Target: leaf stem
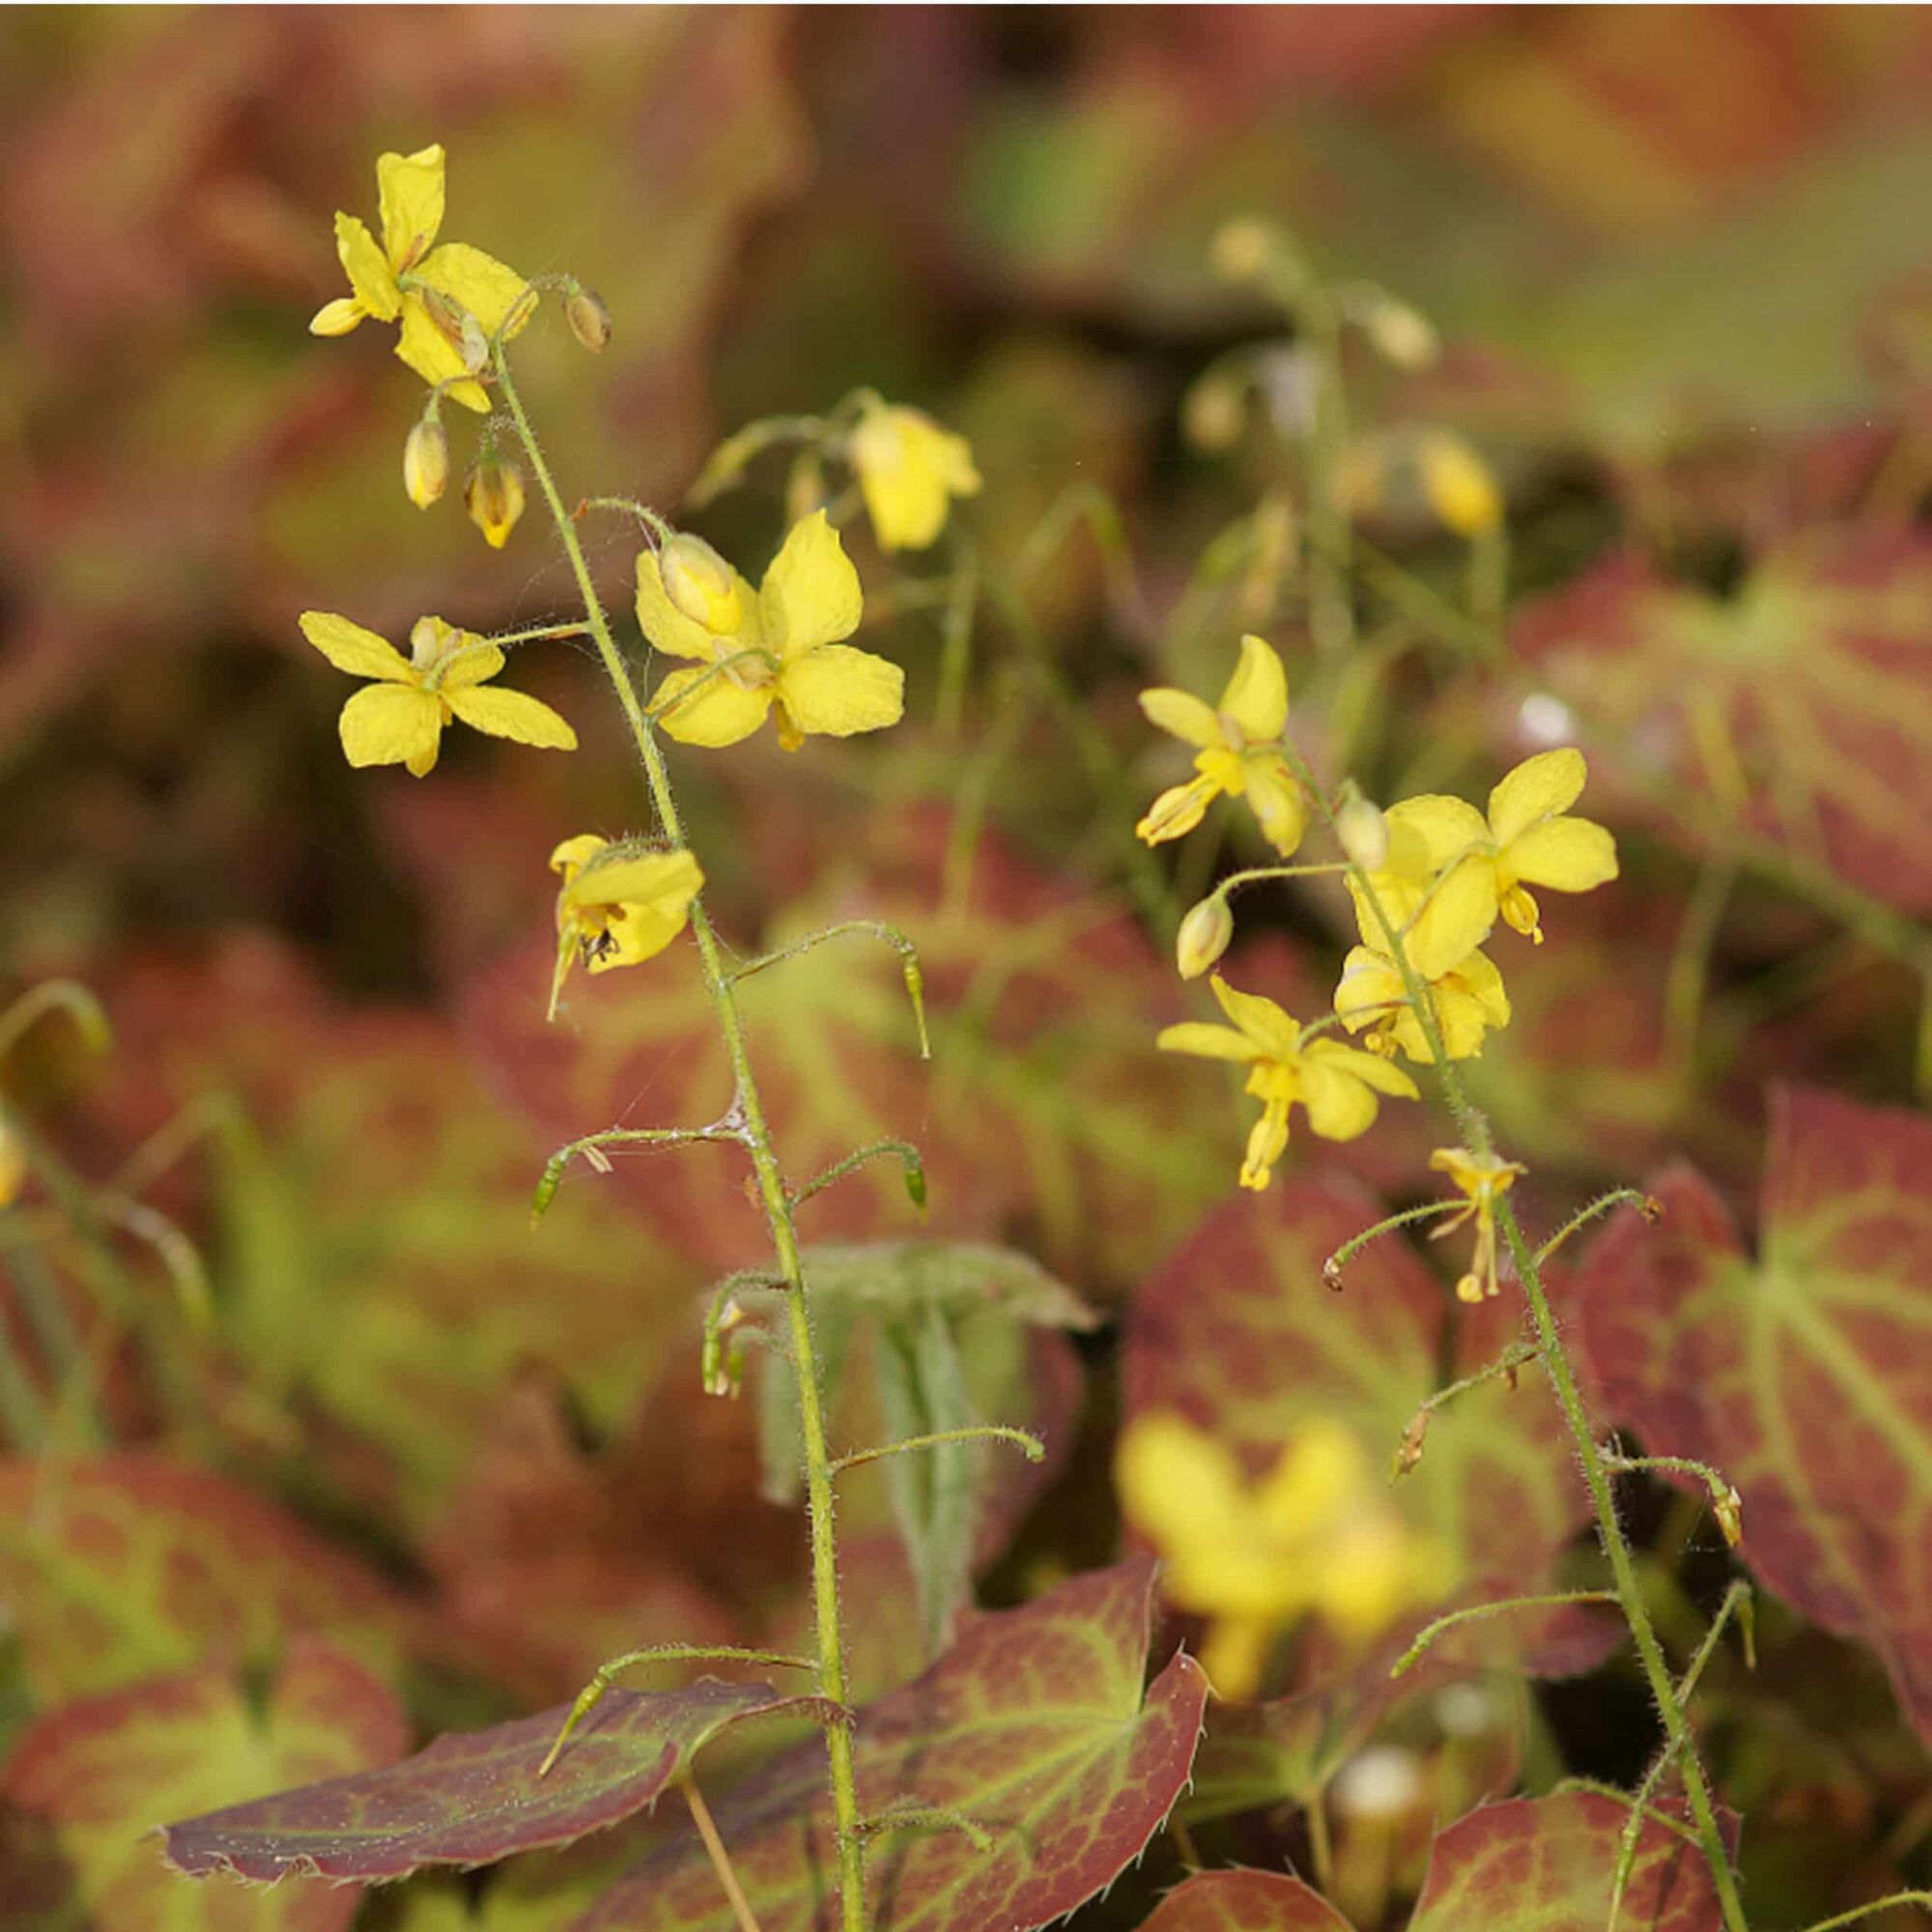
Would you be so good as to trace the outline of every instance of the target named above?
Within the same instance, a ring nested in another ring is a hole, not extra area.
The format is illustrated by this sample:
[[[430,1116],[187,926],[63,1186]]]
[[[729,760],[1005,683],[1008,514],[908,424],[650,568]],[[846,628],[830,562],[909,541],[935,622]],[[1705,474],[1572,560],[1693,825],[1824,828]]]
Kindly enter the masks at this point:
[[[838,1600],[838,1568],[831,1461],[804,1274],[792,1216],[723,951],[701,895],[692,901],[689,920],[734,1083],[737,1109],[785,1292],[806,1469],[819,1691],[833,1706],[847,1706],[847,1676]],[[578,582],[593,639],[632,732],[665,838],[672,850],[689,849],[663,753],[611,630],[574,524],[529,422],[499,339],[493,354],[500,388]],[[847,1724],[828,1719],[824,1726],[839,1867],[840,1921],[844,1932],[868,1932],[852,1738]]]

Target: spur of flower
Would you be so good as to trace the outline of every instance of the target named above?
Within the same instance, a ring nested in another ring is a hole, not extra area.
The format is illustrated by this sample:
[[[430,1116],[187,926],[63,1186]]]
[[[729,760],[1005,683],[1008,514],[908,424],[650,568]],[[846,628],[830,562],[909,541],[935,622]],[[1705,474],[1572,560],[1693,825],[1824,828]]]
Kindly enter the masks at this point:
[[[466,242],[435,243],[443,219],[445,158],[441,145],[433,145],[409,156],[387,152],[377,160],[381,242],[362,219],[338,211],[335,219],[337,252],[354,294],[327,302],[308,325],[314,334],[333,336],[349,333],[366,318],[400,324],[397,355],[433,386],[449,384],[444,393],[480,413],[491,407],[487,390],[470,377],[462,345],[464,315],[473,316],[486,341],[501,330],[526,291],[526,280],[513,270]]]
[[[1391,846],[1385,865],[1368,876],[1382,910],[1402,933],[1409,962],[1423,978],[1434,980],[1446,974],[1485,941],[1499,916],[1510,927],[1541,944],[1540,909],[1529,886],[1568,893],[1587,892],[1618,876],[1615,841],[1605,827],[1569,812],[1588,779],[1585,759],[1572,747],[1537,753],[1511,770],[1490,793],[1487,815],[1462,799],[1435,794],[1411,798],[1387,809]],[[1384,947],[1386,939],[1359,885],[1350,879],[1364,942]]]
[[[574,750],[578,741],[570,724],[546,704],[522,693],[482,688],[505,667],[502,648],[434,616],[424,616],[412,627],[409,658],[374,632],[334,613],[307,611],[298,618],[303,637],[338,668],[373,681],[347,699],[340,716],[340,738],[349,762],[357,767],[402,763],[417,778],[429,774],[438,760],[441,731],[453,719],[493,736],[541,748]]]
[[[877,542],[883,551],[924,550],[935,541],[945,525],[952,498],[976,496],[982,486],[968,441],[917,409],[887,404],[877,396],[867,396],[850,441],[850,454]]]
[[[1348,953],[1334,998],[1335,1012],[1350,1035],[1367,1032],[1363,1043],[1372,1052],[1388,1059],[1399,1050],[1416,1064],[1433,1065],[1435,1056],[1427,1032],[1409,1003],[1401,968],[1391,955],[1376,948],[1359,944]],[[1480,1055],[1486,1032],[1507,1027],[1512,1013],[1501,974],[1488,955],[1478,948],[1444,974],[1423,981],[1448,1059],[1458,1061]]]
[[[1360,1136],[1376,1120],[1379,1094],[1417,1098],[1417,1089],[1408,1075],[1377,1055],[1323,1037],[1305,1038],[1298,1023],[1270,999],[1237,991],[1216,974],[1209,984],[1231,1026],[1190,1021],[1165,1028],[1157,1037],[1158,1048],[1249,1065],[1246,1094],[1263,1101],[1264,1113],[1251,1131],[1239,1178],[1242,1187],[1264,1190],[1288,1143],[1290,1110],[1297,1102],[1305,1108],[1313,1132],[1342,1142]]]
[[[1153,1413],[1134,1422],[1122,1435],[1115,1477],[1126,1520],[1156,1547],[1164,1560],[1163,1588],[1174,1605],[1212,1619],[1201,1659],[1219,1695],[1243,1702],[1258,1692],[1275,1636],[1304,1617],[1315,1616],[1347,1641],[1361,1643],[1386,1629],[1406,1607],[1435,1600],[1449,1580],[1441,1546],[1411,1529],[1392,1503],[1358,1437],[1334,1416],[1312,1415],[1298,1427],[1270,1470],[1250,1482],[1231,1448],[1172,1413]]]
[[[1154,688],[1140,694],[1141,708],[1154,725],[1196,749],[1195,778],[1159,795],[1134,830],[1149,846],[1182,837],[1200,824],[1208,806],[1219,796],[1245,797],[1267,841],[1283,858],[1292,855],[1301,841],[1307,815],[1303,794],[1279,749],[1290,712],[1286,674],[1278,654],[1261,637],[1244,636],[1235,670],[1214,706],[1178,688]]]
[[[1473,1304],[1498,1295],[1495,1215],[1496,1203],[1527,1170],[1519,1164],[1503,1161],[1492,1155],[1477,1155],[1460,1147],[1433,1151],[1429,1164],[1432,1170],[1446,1174],[1467,1200],[1431,1232],[1431,1239],[1442,1238],[1475,1219],[1476,1236],[1470,1269],[1460,1277],[1455,1288],[1459,1299]]]
[[[616,843],[587,833],[561,842],[551,855],[550,866],[562,879],[555,909],[558,947],[548,1014],[554,1020],[561,992],[572,967],[580,958],[591,974],[640,963],[663,952],[687,924],[692,903],[704,885],[701,869],[690,851],[656,851],[636,844]]]
[[[857,629],[863,609],[861,582],[822,509],[793,526],[756,591],[703,540],[680,532],[666,541],[662,555],[646,550],[637,560],[637,614],[647,640],[661,651],[700,662],[665,677],[653,696],[651,709],[669,736],[705,748],[728,746],[754,733],[770,714],[785,750],[797,750],[807,734],[844,736],[891,726],[903,715],[904,671],[883,658],[840,642]]]

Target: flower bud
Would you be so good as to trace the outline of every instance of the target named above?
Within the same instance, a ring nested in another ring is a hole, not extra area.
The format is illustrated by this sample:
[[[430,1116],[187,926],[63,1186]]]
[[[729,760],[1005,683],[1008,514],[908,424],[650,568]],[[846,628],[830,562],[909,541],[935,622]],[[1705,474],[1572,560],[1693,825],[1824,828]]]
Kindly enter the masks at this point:
[[[1337,837],[1342,849],[1350,861],[1366,871],[1378,871],[1386,862],[1389,852],[1389,827],[1384,814],[1374,802],[1356,793],[1346,801],[1337,813]]]
[[[1210,370],[1189,387],[1182,404],[1182,428],[1189,445],[1207,454],[1230,449],[1239,439],[1245,419],[1245,398],[1243,385],[1225,371]]]
[[[737,632],[742,618],[742,603],[738,581],[725,560],[704,539],[681,530],[666,541],[659,555],[659,568],[666,594],[676,610],[714,635],[730,636]]]
[[[1199,977],[1220,959],[1232,940],[1235,928],[1232,913],[1224,895],[1216,894],[1196,903],[1182,919],[1177,938],[1177,962],[1180,976],[1188,980]]]
[[[493,548],[501,549],[525,512],[525,483],[522,470],[516,462],[491,454],[480,459],[470,469],[465,487],[465,502],[469,515]]]
[[[565,303],[565,314],[573,332],[582,345],[590,352],[601,354],[611,341],[611,324],[609,308],[595,292],[579,286],[568,297]]]
[[[1249,281],[1259,275],[1276,250],[1276,236],[1267,222],[1254,217],[1237,217],[1225,222],[1216,233],[1210,245],[1210,262],[1216,273],[1232,282]]]
[[[1435,327],[1416,309],[1377,289],[1359,307],[1356,318],[1371,345],[1385,361],[1406,372],[1418,372],[1433,367],[1440,353],[1440,341]]]
[[[443,496],[449,475],[450,454],[447,435],[440,423],[425,418],[417,421],[407,436],[402,468],[407,495],[418,508],[427,509]]]
[[[1475,450],[1460,437],[1442,431],[1426,437],[1415,453],[1423,491],[1434,512],[1450,530],[1468,539],[1495,530],[1502,522],[1502,497],[1493,475]]]

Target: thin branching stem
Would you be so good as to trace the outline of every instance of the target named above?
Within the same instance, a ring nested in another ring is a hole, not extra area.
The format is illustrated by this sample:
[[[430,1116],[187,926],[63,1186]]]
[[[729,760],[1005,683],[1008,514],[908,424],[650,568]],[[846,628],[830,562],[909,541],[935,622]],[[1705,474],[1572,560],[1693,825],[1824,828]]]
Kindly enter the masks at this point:
[[[729,1902],[740,1932],[762,1932],[710,1811],[693,1776],[687,1773],[678,1782],[696,1827],[721,1885]]]
[[[0,1059],[4,1059],[23,1036],[42,1018],[57,1010],[69,1014],[90,1051],[104,1052],[111,1042],[111,1029],[98,999],[85,985],[70,979],[47,980],[28,989],[0,1013]]]
[[[1521,1610],[1547,1608],[1588,1603],[1616,1603],[1615,1592],[1602,1589],[1583,1589],[1503,1599],[1462,1607],[1432,1620],[1420,1630],[1412,1642],[1392,1666],[1389,1675],[1397,1678],[1411,1669],[1440,1637],[1462,1625]]]
[[[926,1185],[923,1156],[917,1146],[909,1142],[886,1138],[866,1145],[826,1169],[792,1192],[791,1203],[794,1208],[872,1160],[887,1155],[896,1156],[902,1163],[907,1191],[915,1206],[923,1208],[926,1199]]]
[[[1654,1221],[1661,1216],[1661,1206],[1654,1198],[1635,1188],[1620,1187],[1605,1192],[1585,1205],[1536,1249],[1534,1258],[1539,1266],[1560,1250],[1576,1234],[1624,1204],[1632,1206],[1648,1220]]]
[[[1491,1363],[1422,1400],[1406,1427],[1395,1458],[1391,1478],[1392,1483],[1413,1468],[1421,1459],[1424,1440],[1435,1411],[1473,1389],[1500,1378],[1514,1378],[1521,1368],[1540,1358],[1541,1346],[1533,1343],[1516,1343]]]
[[[1545,1367],[1582,1470],[1620,1605],[1667,1738],[1678,1751],[1698,1844],[1711,1872],[1726,1932],[1748,1932],[1736,1877],[1722,1837],[1710,1786],[1643,1594],[1635,1561],[1616,1511],[1614,1492],[1536,1262],[1507,1194],[1495,1203],[1495,1217],[1530,1310]],[[1354,866],[1350,876],[1400,971],[1412,1009],[1429,1044],[1441,1092],[1471,1153],[1493,1159],[1495,1144],[1487,1119],[1474,1107],[1454,1063],[1449,1059],[1434,1007],[1368,872]],[[1326,795],[1293,743],[1284,741],[1284,753],[1338,843],[1339,832]]]
[[[780,1271],[783,1277],[807,1481],[818,1690],[828,1704],[843,1711],[847,1704],[847,1673],[838,1597],[838,1555],[824,1406],[800,1252],[787,1197],[724,952],[701,895],[690,905],[690,925],[734,1082],[737,1108]],[[529,422],[500,340],[494,347],[497,381],[579,586],[593,639],[630,727],[664,838],[673,851],[689,847],[661,748],[611,630],[574,523]],[[843,1932],[867,1932],[868,1919],[852,1740],[846,1724],[827,1719],[824,1728],[838,1862],[839,1917]]]
[[[1340,1290],[1342,1272],[1349,1263],[1369,1244],[1405,1226],[1466,1209],[1466,1201],[1432,1201],[1393,1213],[1352,1236],[1338,1247],[1322,1264],[1323,1280],[1332,1288]]]
[[[858,932],[880,940],[899,953],[908,996],[913,1008],[921,1059],[930,1059],[930,1046],[923,1001],[923,978],[917,948],[908,935],[891,923],[877,920],[858,919],[838,923],[810,934],[786,947],[757,956],[729,970],[729,980],[732,985],[793,959],[830,940]]]
[[[837,1457],[832,1465],[836,1474],[903,1453],[919,1452],[970,1441],[1004,1441],[1018,1447],[1030,1463],[1038,1463],[1044,1460],[1045,1444],[1030,1431],[1005,1425],[977,1425],[911,1437]]]

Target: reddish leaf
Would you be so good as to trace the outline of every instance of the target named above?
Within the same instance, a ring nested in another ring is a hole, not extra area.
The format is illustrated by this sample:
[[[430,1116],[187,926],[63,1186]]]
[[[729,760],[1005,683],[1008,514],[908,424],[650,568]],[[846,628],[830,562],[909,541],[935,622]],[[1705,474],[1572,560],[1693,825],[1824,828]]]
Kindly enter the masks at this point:
[[[242,1688],[219,1668],[155,1680],[49,1713],[28,1727],[0,1774],[0,1799],[48,1824],[74,1875],[71,1884],[95,1932],[338,1932],[360,1902],[353,1890],[293,1889],[224,1899],[184,1885],[163,1866],[146,1837],[156,1818],[247,1787],[259,1789],[388,1760],[404,1747],[408,1733],[401,1710],[385,1687],[359,1664],[317,1642],[298,1640],[271,1684],[265,1717],[257,1717]]]
[[[1870,1108],[1807,1089],[1774,1089],[1757,1260],[1753,1264],[1721,1200],[1694,1171],[1679,1168],[1653,1184],[1667,1212],[1659,1228],[1619,1220],[1596,1242],[1578,1278],[1579,1335],[1604,1399],[1650,1451],[1714,1463],[1742,1492],[1744,1551],[1771,1587],[1828,1628],[1863,1636],[1885,1659],[1907,1715],[1932,1737],[1932,1226],[1924,1208],[1924,1177],[1932,1168],[1932,1122],[1901,1111]]]
[[[36,1693],[49,1701],[194,1665],[214,1651],[254,1665],[271,1659],[289,1631],[315,1631],[378,1662],[394,1659],[406,1629],[407,1609],[384,1583],[280,1509],[219,1478],[154,1457],[127,1453],[81,1464],[0,1462],[0,1594],[9,1605]]]
[[[229,1095],[238,1117],[210,1150],[221,1218],[208,1244],[221,1309],[223,1341],[244,1358],[261,1397],[311,1417],[331,1450],[329,1471],[376,1504],[418,1521],[433,1514],[460,1478],[513,1370],[548,1365],[583,1399],[595,1422],[613,1426],[628,1413],[659,1340],[696,1282],[633,1220],[593,1201],[568,1223],[529,1232],[529,1198],[541,1166],[518,1123],[488,1092],[451,1028],[432,1015],[396,1007],[349,1007],[328,995],[300,957],[271,940],[250,935],[191,961],[145,961],[128,971],[109,997],[126,1063],[144,1070],[114,1096],[115,1127],[132,1141],[196,1095]]]
[[[924,1932],[1027,1932],[1065,1914],[1103,1889],[1141,1853],[1185,1787],[1207,1696],[1206,1679],[1190,1658],[1179,1656],[1143,1691],[1153,1566],[1138,1560],[1077,1578],[1023,1608],[970,1620],[955,1647],[916,1683],[863,1711],[855,1735],[861,1806],[869,1815],[898,1804],[940,1804],[967,1814],[993,1837],[982,1853],[957,1833],[892,1835],[869,1862],[879,1932],[918,1925]],[[835,1867],[822,1747],[815,1739],[785,1755],[717,1807],[719,1825],[764,1932],[826,1932],[836,1920],[824,1875]],[[657,1851],[579,1921],[574,1932],[723,1932],[733,1923],[704,1853],[688,1831]]]
[[[1300,1880],[1284,1874],[1241,1868],[1196,1872],[1167,1895],[1143,1925],[1143,1932],[1351,1932],[1348,1919]]]
[[[892,1133],[919,1140],[930,1178],[931,1228],[942,1235],[1005,1236],[1016,1221],[1037,1226],[1039,1250],[1056,1265],[1132,1267],[1148,1243],[1176,1234],[1222,1183],[1224,1151],[1163,1131],[1194,1076],[1151,1050],[1154,1032],[1178,1012],[1170,975],[1125,914],[982,841],[965,893],[941,896],[945,825],[927,816],[879,829],[860,853],[826,864],[762,937],[773,948],[845,919],[881,918],[904,928],[921,951],[934,1058],[920,1062],[897,954],[867,935],[847,935],[744,982],[741,993],[761,1087],[790,1178],[801,1182],[865,1143]],[[730,1078],[691,947],[677,947],[642,970],[574,981],[560,1023],[547,1027],[542,1009],[554,940],[533,931],[526,946],[472,982],[464,1001],[469,1029],[550,1138],[559,1142],[602,1125],[680,1126],[715,1120],[729,1097]],[[764,1230],[744,1193],[746,1165],[737,1149],[701,1147],[618,1157],[616,1180],[675,1240],[722,1269],[763,1259]],[[812,1240],[911,1231],[919,1222],[895,1163],[880,1161],[810,1202],[800,1218]],[[579,1169],[553,1217],[589,1187],[610,1186]]]
[[[446,1735],[398,1765],[289,1790],[166,1827],[168,1862],[193,1878],[219,1872],[265,1882],[294,1875],[360,1880],[393,1879],[432,1864],[477,1865],[519,1852],[561,1846],[648,1809],[706,1741],[745,1718],[810,1709],[810,1700],[783,1697],[767,1686],[710,1682],[661,1693],[611,1692],[582,1725],[547,1777],[537,1774],[568,1713],[568,1705],[479,1732]]]
[[[1727,599],[1664,581],[1628,557],[1602,566],[1524,615],[1516,639],[1550,690],[1587,720],[1584,742],[1605,745],[1605,777],[1620,760],[1650,788],[1696,792],[1719,813],[1739,813],[1797,854],[1912,914],[1932,912],[1932,864],[1920,830],[1932,810],[1932,662],[1924,644],[1922,614],[1932,588],[1932,543],[1920,536],[1837,529],[1815,531],[1759,558],[1742,586]]]
[[[1483,1807],[1443,1831],[1435,1841],[1428,1875],[1409,1932],[1603,1932],[1627,1807],[1596,1793],[1569,1793],[1537,1800],[1517,1800]],[[1697,1846],[1662,1822],[1648,1820],[1641,1833],[1622,1922],[1629,1932],[1719,1932],[1722,1920],[1708,1868]]]
[[[1375,1242],[1350,1264],[1340,1294],[1324,1286],[1321,1265],[1329,1254],[1383,1212],[1373,1199],[1340,1180],[1294,1177],[1223,1206],[1144,1284],[1131,1308],[1122,1360],[1125,1417],[1156,1410],[1176,1411],[1233,1444],[1255,1473],[1273,1463],[1295,1426],[1314,1413],[1337,1415],[1358,1431],[1372,1456],[1391,1461],[1417,1405],[1437,1386],[1444,1340],[1460,1372],[1487,1362],[1517,1337],[1514,1295],[1470,1310],[1458,1305],[1399,1236]],[[1436,1413],[1421,1462],[1392,1492],[1415,1525],[1447,1541],[1463,1586],[1487,1577],[1533,1573],[1583,1517],[1584,1497],[1572,1477],[1560,1423],[1537,1371],[1530,1369],[1513,1393],[1499,1382],[1465,1395]]]

